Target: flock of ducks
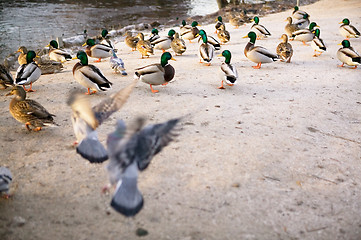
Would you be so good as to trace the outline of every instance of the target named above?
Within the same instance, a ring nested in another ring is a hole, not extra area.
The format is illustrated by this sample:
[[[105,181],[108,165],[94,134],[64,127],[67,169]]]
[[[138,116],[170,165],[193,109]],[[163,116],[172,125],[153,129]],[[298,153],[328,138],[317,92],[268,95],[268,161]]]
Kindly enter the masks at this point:
[[[127,216],[132,216],[138,213],[143,205],[143,198],[136,185],[138,171],[144,170],[149,164],[151,159],[173,140],[176,135],[172,132],[180,119],[173,119],[160,124],[151,125],[143,128],[144,119],[138,119],[135,128],[131,130],[131,134],[127,133],[124,122],[118,120],[116,130],[108,136],[107,149],[99,142],[96,129],[103,122],[113,113],[119,110],[126,101],[137,82],[141,81],[149,85],[154,94],[159,90],[152,89],[154,85],[166,85],[175,77],[175,68],[168,62],[174,59],[168,50],[172,49],[175,55],[182,55],[187,51],[186,43],[198,38],[199,47],[198,54],[200,62],[210,66],[216,51],[221,50],[221,45],[227,44],[231,39],[221,16],[216,19],[215,29],[218,39],[207,34],[205,30],[201,29],[196,21],[188,25],[184,19],[177,33],[174,29],[169,29],[167,36],[159,36],[157,29],[153,29],[148,40],[141,32],[134,36],[128,31],[124,41],[126,45],[133,51],[138,51],[143,58],[154,54],[154,50],[162,50],[160,62],[147,65],[135,69],[134,82],[92,108],[86,95],[72,94],[68,100],[68,104],[73,110],[72,121],[76,139],[77,153],[94,164],[110,159],[108,167],[111,184],[116,186],[116,192],[113,196],[111,204],[115,210]],[[112,88],[112,84],[97,66],[89,64],[88,57],[95,58],[97,63],[103,59],[110,58],[109,63],[114,72],[123,75],[127,75],[124,66],[124,62],[116,54],[117,50],[108,36],[108,32],[105,28],[101,33],[101,40],[88,38],[84,45],[84,50],[78,51],[75,57],[60,48],[55,40],[51,40],[48,46],[49,52],[46,59],[39,58],[33,50],[29,51],[23,46],[18,49],[19,54],[18,61],[20,65],[16,73],[15,80],[5,66],[0,65],[0,86],[5,89],[9,86],[14,86],[8,94],[14,96],[10,103],[9,108],[11,115],[18,121],[24,124],[29,131],[40,131],[44,126],[57,125],[54,121],[54,115],[50,113],[39,103],[30,99],[26,99],[26,93],[36,91],[31,87],[40,77],[43,72],[52,69],[49,73],[61,71],[63,62],[78,59],[72,70],[74,79],[87,90],[86,94],[90,95],[100,91],[106,91]],[[314,56],[319,56],[326,50],[326,46],[320,36],[320,29],[315,22],[310,22],[308,14],[295,6],[292,16],[288,17],[282,38],[274,53],[263,47],[255,45],[256,40],[268,38],[271,34],[260,22],[260,18],[255,16],[250,31],[244,38],[249,38],[249,42],[245,45],[244,53],[247,58],[258,65],[252,68],[260,69],[263,63],[270,63],[278,60],[290,63],[293,53],[292,46],[289,41],[311,42],[311,46],[315,52]],[[361,63],[359,54],[351,47],[349,39],[361,37],[359,31],[351,25],[349,19],[344,18],[339,29],[341,35],[346,39],[341,42],[342,47],[337,51],[337,57],[342,63],[355,68]],[[224,58],[220,67],[222,75],[220,89],[236,84],[238,77],[237,68],[231,63],[232,55],[229,50],[223,50],[219,56]],[[0,167],[0,192],[6,192],[12,177],[8,171]],[[231,17],[230,24],[238,28],[243,22]]]

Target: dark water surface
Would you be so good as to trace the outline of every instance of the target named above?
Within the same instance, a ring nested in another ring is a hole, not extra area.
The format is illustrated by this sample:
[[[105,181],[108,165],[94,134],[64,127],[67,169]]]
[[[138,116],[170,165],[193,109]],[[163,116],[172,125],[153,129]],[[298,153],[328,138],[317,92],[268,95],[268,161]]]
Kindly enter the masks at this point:
[[[35,49],[41,46],[47,45],[50,40],[58,36],[70,37],[82,32],[86,28],[90,36],[98,35],[102,28],[112,29],[113,28],[118,29],[125,26],[144,22],[149,23],[156,20],[162,24],[166,24],[169,20],[180,19],[190,16],[197,15],[204,15],[218,11],[217,0],[137,0],[133,1],[125,0],[104,0],[100,1],[88,0],[32,0],[28,1],[0,0],[0,60],[11,53],[17,50],[19,46],[23,45],[30,49]]]

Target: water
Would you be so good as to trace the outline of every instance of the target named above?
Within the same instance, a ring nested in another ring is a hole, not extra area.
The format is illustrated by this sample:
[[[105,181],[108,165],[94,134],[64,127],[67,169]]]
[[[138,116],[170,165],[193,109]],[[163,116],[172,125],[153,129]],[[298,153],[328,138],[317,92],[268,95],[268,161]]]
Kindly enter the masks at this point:
[[[0,0],[0,59],[17,50],[19,46],[23,45],[30,49],[34,49],[48,44],[50,40],[58,36],[70,37],[82,32],[86,29],[90,36],[98,35],[102,28],[113,29],[118,29],[125,26],[142,22],[149,23],[156,20],[165,25],[169,20],[180,19],[195,15],[204,15],[218,11],[217,0],[138,0],[133,1],[125,0],[104,0],[100,1],[92,0],[32,0],[28,1]]]

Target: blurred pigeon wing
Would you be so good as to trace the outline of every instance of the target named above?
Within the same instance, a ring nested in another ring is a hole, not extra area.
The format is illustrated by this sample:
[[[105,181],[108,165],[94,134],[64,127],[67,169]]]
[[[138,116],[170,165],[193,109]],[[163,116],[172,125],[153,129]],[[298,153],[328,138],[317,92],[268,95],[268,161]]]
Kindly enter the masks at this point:
[[[134,161],[133,164],[129,165],[124,171],[122,179],[118,182],[116,190],[111,202],[111,206],[118,212],[128,217],[136,215],[142,208],[144,203],[143,198],[137,186],[138,171],[137,166]]]
[[[79,154],[84,158],[88,160],[92,163],[101,163],[108,159],[108,155],[106,150],[103,145],[99,142],[98,138],[97,133],[96,131],[93,131],[87,135],[87,137],[82,140],[78,145],[76,149],[78,154]]]
[[[124,104],[130,95],[138,80],[134,80],[131,84],[121,90],[109,98],[103,101],[97,105],[93,107],[93,110],[95,114],[95,116],[99,123],[100,124],[106,120],[109,116],[120,109]]]
[[[136,137],[136,145],[134,150],[135,160],[137,161],[139,170],[143,170],[147,168],[152,158],[157,154],[174,139],[177,135],[172,131],[180,119],[173,119],[168,121],[164,123],[147,126],[136,135],[133,137]]]
[[[97,128],[100,123],[98,122],[92,109],[89,100],[89,96],[85,96],[84,94],[81,94],[73,92],[74,93],[71,93],[67,101],[67,104],[71,106],[73,112],[73,116],[74,118],[83,119],[93,130]],[[76,127],[74,124],[74,132]]]

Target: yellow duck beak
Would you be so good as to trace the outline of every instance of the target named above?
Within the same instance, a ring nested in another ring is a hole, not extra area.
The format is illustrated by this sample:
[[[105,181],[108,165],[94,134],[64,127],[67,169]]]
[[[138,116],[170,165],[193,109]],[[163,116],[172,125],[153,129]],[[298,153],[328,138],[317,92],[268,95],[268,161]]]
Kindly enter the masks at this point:
[[[86,41],[82,46],[86,46],[87,45]]]
[[[248,35],[245,36],[241,38],[248,38]]]
[[[176,61],[176,59],[172,57],[170,60],[172,60]]]
[[[339,22],[339,24],[342,24],[344,22]]]
[[[342,43],[338,43],[340,44],[336,44],[338,45],[342,45]]]
[[[216,56],[221,57],[222,57],[222,54],[220,54]]]
[[[77,56],[76,56],[71,59],[73,60],[78,59]]]

